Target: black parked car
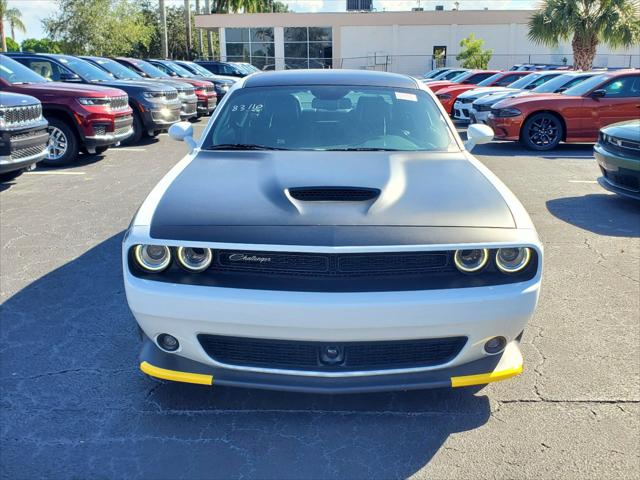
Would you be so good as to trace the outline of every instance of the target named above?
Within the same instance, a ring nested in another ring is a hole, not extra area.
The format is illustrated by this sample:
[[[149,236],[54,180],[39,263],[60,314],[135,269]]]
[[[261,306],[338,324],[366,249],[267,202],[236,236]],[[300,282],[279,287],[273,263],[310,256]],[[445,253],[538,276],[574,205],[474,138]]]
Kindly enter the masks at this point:
[[[183,78],[190,78],[209,81],[213,83],[217,97],[219,102],[235,82],[234,80],[226,79],[219,77],[196,64],[191,70],[183,64],[187,62],[151,59],[146,60],[172,77]],[[194,71],[196,66],[205,72]]]
[[[47,152],[47,145],[49,137],[47,129],[48,123],[42,116],[42,107],[39,100],[31,96],[4,92],[0,92],[0,180],[7,180],[15,177],[44,158]]]
[[[170,86],[143,81],[117,79],[107,73],[104,69],[98,68],[95,64],[74,56],[54,54],[10,53],[11,57],[38,73],[45,71],[49,73],[48,78],[55,81],[82,83],[118,88],[126,92],[129,98],[129,105],[133,111],[133,134],[122,143],[132,144],[137,143],[143,135],[155,136],[176,122],[180,120],[180,103],[177,90]]]
[[[246,70],[241,68],[237,65],[230,62],[212,61],[196,61],[196,63],[200,65],[216,75],[222,75],[242,78],[250,74]]]

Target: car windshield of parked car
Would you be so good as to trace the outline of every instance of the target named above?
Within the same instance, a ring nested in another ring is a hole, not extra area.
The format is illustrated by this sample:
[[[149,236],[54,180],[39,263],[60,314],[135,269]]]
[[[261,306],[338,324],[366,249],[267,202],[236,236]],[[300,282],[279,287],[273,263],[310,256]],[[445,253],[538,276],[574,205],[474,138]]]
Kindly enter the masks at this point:
[[[106,82],[113,81],[113,77],[103,70],[87,61],[74,57],[69,56],[67,57],[59,57],[58,60],[73,72],[80,76],[83,80],[91,82]]]
[[[49,80],[39,75],[27,67],[6,56],[0,55],[0,78],[11,84],[45,83]]]
[[[445,151],[460,150],[445,119],[430,96],[422,90],[382,87],[314,85],[315,86],[254,87],[241,89],[233,93],[224,105],[203,145],[203,149],[266,150],[372,151],[380,150],[399,151]]]
[[[196,63],[192,62],[188,64],[191,69],[195,71],[195,73],[201,76],[212,77],[216,76],[213,73],[201,66]]]
[[[190,78],[190,77],[194,77],[194,74],[190,72],[186,69],[178,64],[168,62],[164,64],[166,66],[171,70],[176,73],[181,77]]]
[[[144,78],[133,70],[113,60],[105,58],[98,58],[93,60],[110,73],[117,79],[134,80],[140,80]]]
[[[509,85],[509,88],[519,89],[523,89],[530,84],[534,82],[543,75],[533,73],[532,74],[526,75],[521,77],[513,83]]]
[[[592,77],[562,92],[562,94],[570,96],[581,96],[589,92],[598,86],[606,80],[610,76],[606,74],[600,74]]]
[[[501,78],[501,77],[505,74],[500,72],[493,75],[478,83],[478,86],[491,86],[492,83]]]
[[[136,60],[131,62],[137,67],[148,75],[153,78],[171,78],[170,76],[161,70],[154,66],[152,64],[142,60]]]
[[[537,93],[552,93],[556,92],[559,88],[568,88],[581,82],[590,77],[586,75],[584,76],[576,76],[572,74],[564,74],[553,78],[550,80],[532,90],[532,92]]]

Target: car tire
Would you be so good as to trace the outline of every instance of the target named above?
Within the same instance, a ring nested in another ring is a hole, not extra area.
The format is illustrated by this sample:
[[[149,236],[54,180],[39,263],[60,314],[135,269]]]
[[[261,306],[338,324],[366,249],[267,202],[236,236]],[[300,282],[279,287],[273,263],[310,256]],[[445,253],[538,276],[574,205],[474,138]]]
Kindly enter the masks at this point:
[[[67,165],[75,161],[78,156],[80,147],[78,137],[72,128],[64,121],[58,118],[47,118],[49,124],[48,129],[50,137],[49,138],[47,155],[42,161],[43,164],[54,167]]]
[[[562,122],[558,116],[550,113],[538,113],[531,116],[525,121],[520,135],[520,139],[524,146],[530,149],[538,151],[546,151],[556,148],[561,141],[564,135],[564,128]]]
[[[144,132],[144,126],[141,118],[139,113],[134,110],[133,115],[133,124],[132,122],[133,131],[132,135],[127,138],[121,142],[124,145],[130,145],[137,144],[141,139]]]

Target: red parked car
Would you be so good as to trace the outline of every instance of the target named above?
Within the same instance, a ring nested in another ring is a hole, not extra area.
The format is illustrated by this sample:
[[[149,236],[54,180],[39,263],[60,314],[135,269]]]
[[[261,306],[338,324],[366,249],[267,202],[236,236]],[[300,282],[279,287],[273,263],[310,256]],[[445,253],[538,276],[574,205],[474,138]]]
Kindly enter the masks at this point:
[[[450,80],[442,80],[430,82],[426,84],[434,93],[442,89],[450,86],[462,84],[469,85],[476,85],[497,73],[500,71],[495,70],[470,70],[465,72],[464,72]]]
[[[558,94],[538,94],[502,100],[493,106],[487,122],[494,130],[496,139],[520,141],[526,146],[535,150],[549,150],[555,148],[561,141],[570,142],[595,142],[601,128],[616,122],[640,118],[640,70],[620,70],[596,75]]]
[[[208,81],[189,78],[172,77],[147,61],[133,58],[118,57],[113,59],[127,67],[132,69],[145,78],[168,80],[190,84],[194,87],[197,98],[197,116],[210,115],[217,105],[217,97],[214,84]]]
[[[0,90],[10,92],[30,95],[41,101],[43,115],[49,124],[49,135],[48,152],[43,162],[49,165],[65,165],[75,160],[80,151],[88,153],[100,153],[130,136],[133,132],[132,125],[132,110],[128,104],[128,96],[124,91],[114,88],[75,83],[50,82],[27,67],[4,55],[0,55]]]
[[[531,73],[527,71],[507,71],[503,72],[497,72],[475,85],[462,83],[453,85],[440,89],[436,95],[449,115],[452,113],[454,103],[458,96],[464,92],[480,87],[491,86],[501,87],[506,86],[514,82],[520,78]]]

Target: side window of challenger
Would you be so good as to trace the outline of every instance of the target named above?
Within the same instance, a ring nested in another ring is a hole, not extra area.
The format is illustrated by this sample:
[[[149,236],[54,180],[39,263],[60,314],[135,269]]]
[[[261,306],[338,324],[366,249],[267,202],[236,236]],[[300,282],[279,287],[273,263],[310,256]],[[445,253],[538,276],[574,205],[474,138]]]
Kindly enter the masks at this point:
[[[603,87],[606,92],[606,98],[617,98],[640,97],[640,76],[626,76],[624,77],[618,78],[611,81]]]
[[[458,149],[447,123],[431,98],[424,91],[411,89],[394,89],[390,87],[325,86],[255,87],[236,90],[223,106],[203,147],[230,144],[248,144],[272,148],[298,150],[353,150],[444,151]]]

